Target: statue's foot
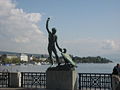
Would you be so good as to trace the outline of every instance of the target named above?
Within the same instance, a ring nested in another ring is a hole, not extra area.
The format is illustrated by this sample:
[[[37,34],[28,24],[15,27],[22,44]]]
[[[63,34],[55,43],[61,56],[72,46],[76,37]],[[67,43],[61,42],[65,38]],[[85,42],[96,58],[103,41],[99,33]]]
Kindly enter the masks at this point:
[[[58,65],[59,67],[61,63],[58,63]]]

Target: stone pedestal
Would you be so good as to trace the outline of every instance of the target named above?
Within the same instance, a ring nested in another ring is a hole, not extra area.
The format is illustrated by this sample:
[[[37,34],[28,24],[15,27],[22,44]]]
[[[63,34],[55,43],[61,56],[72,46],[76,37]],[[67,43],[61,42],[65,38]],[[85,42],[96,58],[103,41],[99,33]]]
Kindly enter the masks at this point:
[[[56,69],[58,70],[52,69],[54,70],[50,69],[52,70],[48,69],[46,72],[46,80],[47,78],[46,82],[46,86],[47,84],[46,88],[52,90],[77,90],[77,74],[76,70],[70,70],[72,69],[68,70],[60,70]]]
[[[18,88],[20,85],[20,72],[10,72],[9,75],[9,87],[14,88]]]

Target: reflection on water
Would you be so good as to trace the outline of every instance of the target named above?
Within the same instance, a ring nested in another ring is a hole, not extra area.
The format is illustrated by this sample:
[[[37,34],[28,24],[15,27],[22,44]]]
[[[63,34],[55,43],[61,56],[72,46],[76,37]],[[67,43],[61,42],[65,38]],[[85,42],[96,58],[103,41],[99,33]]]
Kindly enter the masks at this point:
[[[90,64],[86,63],[88,64],[83,63],[81,64],[76,65],[78,66],[76,69],[78,73],[111,73],[113,68],[116,64],[116,63],[101,64]],[[5,71],[14,72],[45,72],[50,65],[20,65],[22,66],[18,65],[13,65],[9,66],[0,66],[0,71],[2,71],[7,72]]]

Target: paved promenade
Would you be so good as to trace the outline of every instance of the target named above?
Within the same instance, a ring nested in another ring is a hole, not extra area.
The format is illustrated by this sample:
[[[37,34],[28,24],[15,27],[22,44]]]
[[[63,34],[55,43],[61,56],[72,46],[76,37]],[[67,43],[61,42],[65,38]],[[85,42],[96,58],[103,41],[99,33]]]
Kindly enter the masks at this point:
[[[35,88],[0,88],[0,90],[49,90],[47,89],[43,88],[45,89]]]

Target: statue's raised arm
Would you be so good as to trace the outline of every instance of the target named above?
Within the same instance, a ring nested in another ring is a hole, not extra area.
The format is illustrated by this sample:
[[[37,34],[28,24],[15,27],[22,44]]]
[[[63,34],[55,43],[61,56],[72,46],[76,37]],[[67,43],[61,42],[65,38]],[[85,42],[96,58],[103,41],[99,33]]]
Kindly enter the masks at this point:
[[[50,18],[48,18],[46,22],[46,28],[49,34],[50,33],[51,33],[48,27],[48,25]]]

